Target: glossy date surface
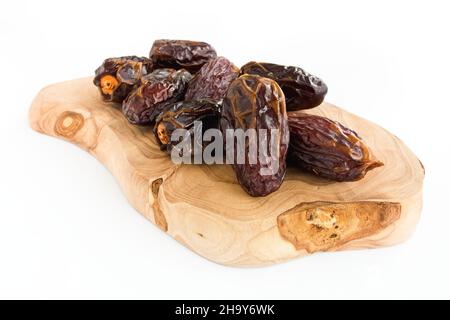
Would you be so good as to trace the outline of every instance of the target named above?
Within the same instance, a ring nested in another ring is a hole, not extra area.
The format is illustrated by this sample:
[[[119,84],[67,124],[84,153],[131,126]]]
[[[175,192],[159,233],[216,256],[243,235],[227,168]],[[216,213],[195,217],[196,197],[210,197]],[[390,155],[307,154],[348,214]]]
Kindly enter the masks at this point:
[[[192,143],[199,143],[197,147],[193,145],[188,149],[190,156],[194,156],[196,151],[202,152],[203,148],[209,143],[202,141],[195,141],[193,138],[195,133],[198,137],[202,137],[204,132],[209,129],[219,129],[220,105],[214,101],[208,100],[195,100],[193,101],[183,101],[175,103],[167,108],[164,112],[159,115],[155,122],[154,133],[157,141],[161,147],[161,150],[171,153],[172,149],[178,145],[178,141],[172,141],[172,133],[177,129],[184,129],[188,131],[191,138]],[[201,127],[197,126],[199,122],[203,125]],[[185,155],[179,154],[180,158]],[[194,130],[199,130],[199,132],[194,132]]]
[[[258,149],[263,145],[259,134],[263,128],[267,134],[268,142],[265,146],[266,150],[257,150],[266,155],[262,158],[258,157],[255,164],[250,164],[249,142],[245,144],[245,164],[238,164],[235,153],[233,168],[236,174],[237,179],[244,190],[252,196],[265,196],[277,190],[283,182],[286,170],[286,159],[289,142],[289,133],[284,95],[278,84],[274,80],[253,75],[244,75],[233,81],[223,102],[222,110],[221,129],[225,138],[227,129],[241,129],[245,131],[249,129],[255,129],[257,133],[256,137]],[[273,165],[278,162],[277,170],[269,174],[261,174],[261,168]],[[272,141],[276,147],[274,154],[270,148]],[[271,128],[278,134],[274,137],[270,135]],[[233,145],[236,152],[236,140],[233,140]],[[226,149],[230,149],[231,145],[226,145]]]
[[[202,67],[189,84],[186,94],[186,100],[210,99],[217,100],[222,100],[225,96],[231,82],[237,78],[239,74],[239,69],[234,64],[224,57],[219,57],[210,60],[204,65]]]
[[[153,71],[153,64],[151,60],[145,57],[129,56],[106,59],[100,67],[95,72],[94,84],[98,87],[104,101],[121,103],[139,83],[142,76],[144,76]]]
[[[306,71],[298,67],[278,65],[279,64],[266,63],[250,62],[241,67],[241,74],[255,74],[275,80],[279,84],[283,91],[286,99],[286,104],[288,111],[292,111],[304,109],[314,108],[322,103],[328,90],[327,85],[319,78],[306,72]]]
[[[368,171],[383,165],[383,163],[374,158],[365,142],[359,137],[357,133],[337,122],[324,117],[297,112],[289,114],[288,118],[290,133],[289,162],[302,169],[322,177],[337,181],[355,181],[363,178]]]
[[[123,103],[122,108],[123,113],[130,123],[134,124],[145,125],[152,124],[156,118],[164,109],[164,108],[172,103],[183,100],[188,83],[192,78],[191,74],[187,71],[183,69],[178,70],[170,69],[157,69],[146,76],[142,77],[140,86],[135,89]]]
[[[175,40],[161,39],[154,42],[150,52],[150,58],[157,68],[171,68],[178,69],[183,68],[192,73],[196,73],[206,62],[213,58],[217,58],[217,54],[215,50],[210,44],[203,42],[184,40]]]

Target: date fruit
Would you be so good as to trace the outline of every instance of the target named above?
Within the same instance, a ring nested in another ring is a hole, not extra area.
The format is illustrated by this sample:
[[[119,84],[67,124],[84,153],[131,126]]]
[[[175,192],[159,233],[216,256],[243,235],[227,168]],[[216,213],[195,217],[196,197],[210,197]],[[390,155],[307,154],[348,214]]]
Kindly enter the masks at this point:
[[[178,101],[183,100],[188,82],[192,79],[192,75],[187,71],[183,69],[178,70],[172,69],[156,69],[155,71],[141,78],[141,85],[134,90],[123,103],[122,108],[123,113],[130,123],[142,125],[152,124],[157,116],[163,111],[166,106]]]
[[[196,133],[199,137],[203,137],[203,133],[207,130],[212,128],[219,129],[220,105],[214,101],[210,100],[197,100],[193,101],[183,101],[175,103],[169,107],[162,113],[158,117],[155,122],[154,133],[157,140],[163,150],[170,154],[173,148],[177,146],[178,141],[172,141],[172,133],[177,129],[185,129],[189,131],[191,137],[194,137],[194,130],[202,131]],[[202,152],[203,148],[209,143],[192,139],[193,143],[198,143],[199,146],[192,145],[190,151],[191,156],[195,155],[196,150]],[[201,122],[202,124],[201,128],[195,125],[196,121]],[[183,153],[178,155],[183,158]]]
[[[196,73],[208,60],[217,57],[215,49],[210,45],[204,42],[191,41],[185,40],[173,40],[161,39],[154,42],[150,52],[150,58],[158,68],[171,68],[178,69],[183,68],[192,73]]]
[[[337,122],[324,117],[297,112],[289,114],[288,118],[290,133],[290,142],[288,160],[298,167],[322,177],[338,181],[355,181],[363,178],[367,172],[377,167],[383,166],[382,162],[375,159],[367,146],[357,133]]]
[[[267,63],[249,62],[241,68],[241,74],[255,74],[275,80],[279,84],[282,89],[286,99],[286,104],[288,111],[294,111],[304,109],[314,108],[322,103],[328,90],[326,84],[319,78],[310,74],[298,67],[277,65],[278,64]]]
[[[239,69],[227,59],[223,57],[218,57],[211,60],[204,64],[197,74],[193,78],[188,87],[185,99],[190,100],[206,99],[221,100],[225,97],[227,91],[232,81],[238,77],[239,73]]]
[[[114,102],[121,102],[124,100],[140,81],[141,77],[153,71],[153,64],[151,60],[145,57],[129,56],[106,59],[100,67],[95,72],[94,84],[98,87],[102,96],[105,101]]]
[[[240,184],[246,192],[252,196],[265,196],[277,190],[282,183],[286,170],[286,159],[289,142],[289,132],[284,94],[278,84],[273,80],[255,75],[243,75],[232,82],[223,103],[221,122],[221,129],[225,138],[229,129],[242,129],[245,133],[249,129],[255,129],[257,134],[245,141],[244,148],[245,163],[240,162],[237,155],[239,148],[236,138],[231,144],[226,137],[227,164],[229,162],[229,148],[234,149],[233,168]],[[258,150],[257,154],[249,148],[252,144],[257,146]],[[266,132],[266,136],[261,136],[262,132]],[[261,169],[268,169],[269,173]],[[250,161],[253,153],[254,159]],[[271,146],[275,146],[275,151]]]

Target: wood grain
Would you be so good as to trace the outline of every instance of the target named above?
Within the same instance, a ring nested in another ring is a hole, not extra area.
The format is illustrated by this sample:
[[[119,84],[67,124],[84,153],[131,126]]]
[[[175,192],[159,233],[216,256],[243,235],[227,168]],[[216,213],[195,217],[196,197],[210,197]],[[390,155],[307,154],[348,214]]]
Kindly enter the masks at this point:
[[[308,112],[336,120],[358,132],[371,148],[376,158],[383,161],[385,165],[370,172],[361,181],[338,183],[306,174],[294,168],[289,168],[285,181],[278,191],[266,197],[254,198],[247,195],[238,184],[230,165],[174,165],[168,156],[159,150],[150,128],[130,125],[122,115],[119,107],[103,103],[90,77],[48,86],[39,93],[32,104],[29,115],[30,125],[35,131],[64,139],[79,146],[91,154],[107,167],[118,181],[125,195],[133,207],[165,232],[198,254],[217,263],[233,266],[259,266],[277,263],[318,251],[330,251],[381,247],[397,244],[405,240],[412,234],[419,219],[422,203],[423,166],[413,153],[395,136],[378,126],[330,104],[326,103]],[[343,228],[338,233],[327,230],[337,225]]]

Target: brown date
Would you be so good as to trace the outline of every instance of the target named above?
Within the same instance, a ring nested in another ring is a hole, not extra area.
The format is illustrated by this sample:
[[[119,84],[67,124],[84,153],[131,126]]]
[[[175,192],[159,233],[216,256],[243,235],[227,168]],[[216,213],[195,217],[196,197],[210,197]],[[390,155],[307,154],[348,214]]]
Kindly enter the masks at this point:
[[[249,62],[241,68],[241,74],[255,74],[275,80],[279,84],[283,91],[286,99],[286,104],[288,111],[293,111],[297,110],[313,108],[321,104],[323,101],[328,89],[325,83],[319,78],[310,74],[298,67],[277,65],[278,64],[267,63]]]
[[[145,57],[129,56],[106,59],[100,67],[95,72],[94,84],[98,87],[102,96],[105,101],[116,102],[122,102],[136,86],[139,82],[141,77],[149,73],[153,70],[153,64],[151,60]]]
[[[244,75],[233,81],[223,102],[221,122],[221,129],[225,138],[229,129],[256,130],[256,135],[246,141],[244,145],[245,163],[240,164],[237,158],[237,139],[233,139],[233,144],[226,139],[227,164],[230,147],[235,150],[233,162],[233,168],[240,184],[246,192],[252,196],[265,196],[277,190],[282,183],[286,170],[286,159],[289,142],[289,133],[284,95],[278,84],[273,80],[255,75]],[[256,143],[258,150],[256,162],[251,163],[250,159],[252,152],[249,146]],[[261,168],[275,168],[270,174],[262,173]],[[265,130],[267,134],[265,139],[259,135]],[[274,137],[271,133],[272,128],[277,133]],[[272,143],[277,148],[273,151],[271,147]],[[267,143],[264,147],[264,139]],[[261,153],[265,155],[260,157]]]
[[[238,77],[239,73],[239,69],[227,59],[223,57],[218,57],[211,60],[204,64],[197,74],[193,78],[188,87],[185,99],[190,100],[206,99],[221,100],[225,97],[227,91],[232,81]]]
[[[192,73],[196,73],[208,60],[217,57],[215,49],[210,45],[204,42],[191,41],[185,40],[173,40],[162,39],[154,41],[154,42],[150,52],[150,57],[157,68],[171,68],[178,69],[183,68]]]
[[[322,177],[338,181],[355,181],[363,178],[367,172],[384,164],[380,161],[376,160],[371,153],[368,147],[357,133],[337,122],[324,117],[306,114],[297,112],[298,113],[289,113],[288,117],[290,133],[290,142],[288,158],[289,162],[302,169]]]
[[[199,130],[199,127],[195,127],[195,122],[202,122],[201,132],[195,133],[202,137],[205,131],[212,128],[219,129],[220,105],[214,101],[210,100],[196,100],[194,101],[183,101],[175,103],[167,108],[164,112],[159,115],[155,122],[154,133],[157,140],[163,150],[170,154],[173,148],[177,146],[178,141],[172,141],[172,133],[177,129],[184,129],[189,131],[191,137],[194,137],[194,130]],[[190,154],[192,157],[197,149],[201,153],[203,148],[207,143],[200,141],[196,141],[192,138],[193,143],[199,143],[199,146],[191,145]],[[179,154],[181,158],[184,155]]]
[[[183,69],[178,70],[170,69],[156,69],[155,71],[141,78],[141,85],[134,90],[123,103],[122,108],[123,113],[130,123],[142,125],[152,124],[157,116],[163,111],[165,107],[172,103],[183,100],[187,85],[192,77],[190,73]]]

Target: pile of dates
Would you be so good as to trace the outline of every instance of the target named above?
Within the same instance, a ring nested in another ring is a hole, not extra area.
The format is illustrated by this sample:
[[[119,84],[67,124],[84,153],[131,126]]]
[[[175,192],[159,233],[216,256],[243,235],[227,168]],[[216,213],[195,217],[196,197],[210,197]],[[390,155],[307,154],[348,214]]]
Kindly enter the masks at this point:
[[[225,162],[232,164],[238,181],[244,190],[251,196],[265,196],[277,190],[283,181],[288,165],[295,166],[302,170],[321,177],[337,181],[355,181],[363,178],[368,171],[384,164],[375,159],[367,145],[356,132],[333,120],[301,111],[319,106],[323,101],[328,89],[325,83],[319,78],[298,67],[251,61],[239,68],[226,58],[218,56],[214,48],[209,43],[183,40],[162,40],[154,41],[149,57],[128,56],[106,59],[95,72],[94,84],[98,87],[104,101],[121,104],[123,114],[131,124],[153,126],[153,131],[162,151],[170,153],[177,145],[177,141],[172,141],[171,135],[177,129],[195,130],[194,122],[202,122],[202,130],[213,128],[220,129],[224,140],[224,151],[234,146],[226,143],[225,139],[228,129],[245,131],[249,129],[274,131],[278,134],[269,137],[260,135],[251,136],[260,148],[266,148],[254,159],[249,159],[249,152],[244,152],[245,161],[236,161],[237,153]],[[273,169],[268,173],[263,171],[261,167]],[[250,147],[250,143],[245,145],[246,151]]]

